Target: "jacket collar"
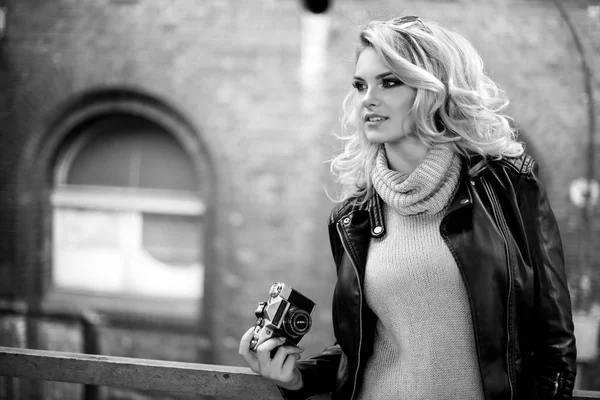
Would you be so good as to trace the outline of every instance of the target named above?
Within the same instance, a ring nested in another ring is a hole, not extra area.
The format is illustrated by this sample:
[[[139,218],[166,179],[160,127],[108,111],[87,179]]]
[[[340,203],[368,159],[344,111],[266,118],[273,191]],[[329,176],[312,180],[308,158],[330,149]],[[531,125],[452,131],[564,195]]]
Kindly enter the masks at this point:
[[[369,215],[370,219],[371,233],[372,236],[377,238],[383,236],[385,233],[385,223],[383,213],[383,207],[382,200],[378,194],[374,190],[374,193],[369,200],[368,207]]]
[[[469,185],[475,185],[475,181],[470,179],[467,173],[463,173],[459,182],[457,186],[457,189],[451,201],[449,206],[446,211],[445,216],[446,216],[461,208],[473,203],[472,194]]]

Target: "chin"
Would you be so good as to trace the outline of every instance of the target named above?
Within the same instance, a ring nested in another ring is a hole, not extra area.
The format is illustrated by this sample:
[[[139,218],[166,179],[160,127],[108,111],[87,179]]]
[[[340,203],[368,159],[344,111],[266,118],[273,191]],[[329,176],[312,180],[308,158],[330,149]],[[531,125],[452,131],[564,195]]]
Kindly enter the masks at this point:
[[[385,143],[385,135],[380,132],[372,130],[365,130],[364,132],[365,136],[369,142],[374,143]]]
[[[400,135],[395,134],[393,135],[387,134],[383,132],[377,131],[365,131],[365,136],[370,143],[383,144],[388,143],[392,143],[400,141],[405,135]]]

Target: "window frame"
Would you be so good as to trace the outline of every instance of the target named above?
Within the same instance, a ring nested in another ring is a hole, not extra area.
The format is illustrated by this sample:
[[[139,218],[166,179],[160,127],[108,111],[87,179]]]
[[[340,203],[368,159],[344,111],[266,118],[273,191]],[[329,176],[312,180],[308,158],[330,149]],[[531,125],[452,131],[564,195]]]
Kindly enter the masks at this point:
[[[78,155],[97,133],[83,129],[58,157],[56,162],[53,188],[50,194],[50,203],[52,207],[53,233],[54,238],[55,214],[60,208],[80,208],[97,211],[113,211],[201,217],[207,211],[198,191],[169,190],[134,187],[65,184],[72,165]],[[202,310],[203,298],[193,299],[180,299],[140,294],[129,294],[125,292],[108,293],[101,291],[60,287],[52,280],[52,290],[48,298],[49,302],[61,304],[75,303],[87,308],[110,312],[117,311],[122,313],[167,314],[181,318],[192,318],[200,313],[199,317],[202,318]],[[53,252],[51,271],[52,279],[55,269]],[[53,237],[51,252],[55,250]],[[201,259],[201,264],[204,269],[205,263]],[[148,122],[153,122],[146,119],[137,117]],[[202,225],[196,228],[202,230]]]
[[[204,304],[212,304],[221,290],[217,278],[217,268],[226,253],[214,243],[218,240],[217,220],[223,219],[215,205],[219,203],[212,152],[203,137],[187,119],[167,103],[140,91],[117,87],[106,87],[101,90],[93,90],[74,96],[56,107],[53,117],[38,133],[31,136],[25,144],[26,151],[20,161],[18,176],[20,188],[18,201],[20,205],[17,211],[15,263],[23,272],[16,272],[23,285],[19,291],[32,309],[54,311],[85,312],[90,307],[110,318],[154,321],[157,326],[188,326],[213,340],[216,334],[212,328],[216,317]],[[205,284],[203,301],[195,307],[196,312],[189,310],[178,315],[172,314],[173,306],[161,300],[151,312],[144,311],[149,303],[138,305],[134,299],[127,308],[113,307],[107,299],[100,300],[106,307],[99,307],[93,299],[86,304],[80,302],[80,294],[71,292],[68,296],[56,290],[52,283],[52,248],[53,206],[51,200],[57,163],[61,151],[73,143],[73,132],[91,120],[117,114],[124,114],[146,119],[160,126],[174,137],[192,160],[204,205],[203,223],[205,232],[211,232],[211,238],[203,243],[205,271]]]

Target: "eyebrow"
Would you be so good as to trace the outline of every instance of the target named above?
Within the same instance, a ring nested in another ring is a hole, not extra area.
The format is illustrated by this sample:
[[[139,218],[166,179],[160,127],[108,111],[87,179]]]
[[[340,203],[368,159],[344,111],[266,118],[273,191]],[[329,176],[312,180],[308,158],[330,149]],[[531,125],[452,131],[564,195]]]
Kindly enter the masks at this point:
[[[381,74],[380,74],[375,77],[376,80],[382,79],[389,76],[394,76],[394,74],[390,72],[386,72]],[[364,79],[358,76],[354,76],[353,79],[356,80],[364,81]]]

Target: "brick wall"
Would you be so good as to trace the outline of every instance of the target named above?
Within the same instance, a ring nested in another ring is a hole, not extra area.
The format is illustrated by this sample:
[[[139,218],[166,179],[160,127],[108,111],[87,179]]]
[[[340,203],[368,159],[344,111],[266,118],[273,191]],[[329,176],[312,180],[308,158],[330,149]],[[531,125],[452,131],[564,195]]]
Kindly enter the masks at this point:
[[[27,176],[23,158],[32,142],[42,139],[63,104],[83,92],[108,86],[136,88],[169,104],[188,119],[207,144],[217,170],[218,224],[215,261],[217,301],[209,307],[215,317],[214,342],[217,363],[240,364],[236,348],[240,335],[253,321],[255,303],[264,299],[273,280],[286,281],[318,303],[313,330],[303,342],[310,356],[331,342],[330,301],[335,278],[326,231],[326,221],[331,205],[323,189],[333,189],[325,163],[337,147],[330,133],[338,129],[339,105],[350,83],[355,24],[403,12],[436,20],[461,32],[479,49],[490,73],[513,100],[510,111],[522,128],[529,147],[539,158],[547,188],[562,229],[571,280],[576,286],[581,267],[577,257],[579,213],[569,202],[567,188],[572,179],[584,175],[587,131],[582,79],[572,41],[551,2],[514,1],[461,2],[443,1],[374,1],[367,4],[356,0],[338,0],[331,11],[333,22],[328,65],[321,85],[303,90],[297,77],[300,60],[300,3],[292,0],[204,0],[55,0],[8,0],[8,29],[0,44],[0,180],[2,195],[1,229],[5,239],[0,246],[0,277],[3,296],[25,296],[22,284],[30,277],[17,261],[24,256],[14,252],[17,229],[41,228],[16,226],[14,215],[27,196],[19,191],[20,179]],[[598,66],[598,17],[590,16],[581,2],[571,2],[568,7],[593,52],[592,65]],[[596,227],[594,255],[598,259],[600,236]],[[593,268],[596,289],[600,283],[600,265]],[[594,220],[600,226],[600,215],[596,206]]]

